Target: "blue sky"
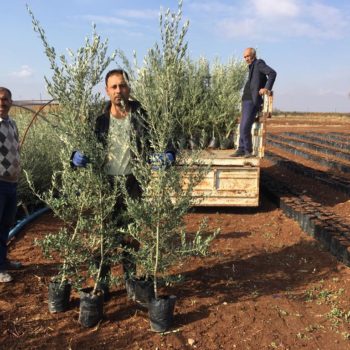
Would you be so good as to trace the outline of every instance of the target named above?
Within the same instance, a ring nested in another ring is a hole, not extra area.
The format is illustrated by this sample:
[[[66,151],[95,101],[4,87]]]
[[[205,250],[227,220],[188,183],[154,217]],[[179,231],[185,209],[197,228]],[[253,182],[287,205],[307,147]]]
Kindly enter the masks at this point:
[[[211,61],[218,56],[224,63],[231,57],[241,58],[245,47],[257,47],[258,56],[277,71],[278,75],[274,88],[275,94],[275,108],[288,111],[333,112],[350,112],[350,70],[348,66],[350,59],[350,0],[214,0],[183,0],[183,17],[191,22],[187,37],[190,57],[196,58],[203,56]],[[31,0],[2,0],[1,5],[0,19],[1,47],[0,85],[7,86],[13,91],[14,99],[39,99],[48,97],[45,89],[44,76],[50,76],[49,65],[39,38],[33,30],[30,17],[26,9],[27,3],[45,30],[50,45],[55,47],[57,53],[66,53],[67,48],[75,49],[83,45],[85,36],[90,36],[93,22],[97,27],[97,33],[109,40],[109,49],[122,49],[130,59],[134,49],[141,59],[159,38],[159,13],[161,9],[177,10],[177,0],[63,0],[59,1]]]

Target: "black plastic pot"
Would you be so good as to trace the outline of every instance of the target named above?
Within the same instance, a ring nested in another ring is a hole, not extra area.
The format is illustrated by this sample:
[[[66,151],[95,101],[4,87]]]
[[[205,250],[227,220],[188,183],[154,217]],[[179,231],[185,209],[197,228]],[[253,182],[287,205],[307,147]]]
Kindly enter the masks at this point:
[[[50,281],[48,289],[48,307],[50,312],[53,313],[62,312],[66,311],[69,307],[70,296],[71,290],[71,284],[67,281],[62,282],[60,281]]]
[[[152,279],[146,279],[143,277],[135,278],[137,277],[130,277],[126,282],[126,289],[128,298],[136,302],[142,306],[147,308],[150,301],[155,296],[154,291],[154,285]]]
[[[148,307],[149,315],[151,330],[155,332],[164,332],[168,330],[172,326],[173,322],[174,309],[176,300],[176,296],[172,295],[168,296],[162,296],[155,299],[155,298],[150,301]]]
[[[197,150],[199,147],[199,141],[198,137],[194,136],[191,136],[188,141],[189,149],[192,150]]]
[[[220,149],[232,149],[234,146],[234,138],[233,134],[230,134],[229,137],[225,137],[220,140]]]
[[[213,149],[217,149],[219,146],[219,141],[216,137],[212,137],[208,145],[208,148]]]
[[[79,322],[82,326],[87,327],[93,327],[102,319],[103,315],[103,304],[104,298],[103,291],[98,290],[97,294],[92,294],[93,288],[84,288],[86,289],[81,289],[80,294],[80,305]]]

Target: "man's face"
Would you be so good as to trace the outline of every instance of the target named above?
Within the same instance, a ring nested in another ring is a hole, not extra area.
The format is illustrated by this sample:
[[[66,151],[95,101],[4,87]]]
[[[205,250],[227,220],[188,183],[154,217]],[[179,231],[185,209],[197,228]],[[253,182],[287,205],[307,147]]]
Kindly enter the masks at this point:
[[[111,75],[108,79],[106,88],[106,92],[110,99],[112,103],[113,104],[119,106],[123,106],[123,101],[125,105],[126,104],[129,98],[130,94],[130,89],[128,84],[124,78],[125,77],[121,74],[113,74],[115,75]]]
[[[253,50],[247,49],[244,52],[243,57],[246,63],[249,65],[254,61],[255,57],[255,56],[252,51]]]
[[[8,113],[12,105],[12,100],[8,92],[6,91],[0,90],[0,117],[2,118],[6,118],[8,117]]]

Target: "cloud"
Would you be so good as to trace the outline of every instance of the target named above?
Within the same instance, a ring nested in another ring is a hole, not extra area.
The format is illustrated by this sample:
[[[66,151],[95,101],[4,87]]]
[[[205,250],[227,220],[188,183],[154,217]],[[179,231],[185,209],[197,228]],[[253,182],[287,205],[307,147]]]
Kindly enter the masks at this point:
[[[334,6],[323,4],[317,0],[307,2],[298,0],[250,0],[243,3],[233,11],[222,12],[221,18],[216,20],[216,27],[219,34],[227,38],[239,38],[243,39],[250,38],[269,40],[280,40],[285,37],[293,38],[332,39],[339,39],[344,37],[349,30],[349,19],[343,10]],[[210,9],[207,3],[203,8]],[[224,10],[226,5],[222,4]]]
[[[91,15],[83,15],[79,17],[83,19],[97,24],[102,23],[102,24],[113,25],[129,26],[131,23],[127,20],[120,18],[118,17],[120,16],[109,16]]]
[[[341,37],[343,33],[347,30],[348,24],[348,18],[344,15],[340,9],[334,7],[328,6],[321,4],[315,3],[306,9],[309,14],[311,19],[320,31],[323,31],[322,36],[330,38],[336,38]]]
[[[189,8],[197,12],[211,14],[209,15],[216,14],[228,14],[237,12],[237,7],[230,5],[225,4],[218,1],[214,1],[206,2],[202,1],[204,2],[192,2],[189,4]]]
[[[118,11],[118,16],[129,18],[138,19],[146,19],[146,20],[150,19],[154,19],[159,17],[159,15],[160,11],[150,10],[151,9],[139,10],[129,10],[126,9]]]
[[[11,73],[12,76],[19,78],[27,78],[32,76],[33,74],[33,70],[27,65],[22,65],[19,70]]]
[[[239,21],[233,21],[229,19],[225,20],[223,20],[218,24],[218,28],[220,32],[221,32],[227,37],[255,37],[257,33],[259,33],[258,29],[258,24],[255,19],[251,18],[252,19],[246,19]]]
[[[295,0],[252,0],[252,5],[257,16],[260,17],[265,17],[269,18],[278,17],[276,18],[285,17],[293,17],[297,16],[300,12],[300,8],[298,4]]]
[[[315,3],[308,8],[308,11],[313,18],[319,22],[324,24],[329,23],[343,23],[344,19],[341,11],[337,8],[321,4]]]
[[[140,23],[134,20],[147,20],[154,19],[159,17],[159,11],[151,10],[147,9],[143,10],[122,9],[117,11],[117,15],[97,15],[87,14],[78,16],[78,18],[92,22],[98,24],[112,25],[116,25],[124,27],[129,27],[139,25]]]

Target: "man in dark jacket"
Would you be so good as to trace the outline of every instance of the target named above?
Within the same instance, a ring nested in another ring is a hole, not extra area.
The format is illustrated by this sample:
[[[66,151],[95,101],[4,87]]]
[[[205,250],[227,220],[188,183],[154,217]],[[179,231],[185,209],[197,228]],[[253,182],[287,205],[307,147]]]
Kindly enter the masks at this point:
[[[131,171],[132,153],[130,146],[130,141],[131,133],[135,132],[136,141],[139,151],[142,152],[141,148],[147,139],[148,128],[146,114],[139,102],[130,100],[130,88],[127,73],[120,69],[115,69],[107,73],[105,80],[106,86],[105,85],[106,93],[110,100],[107,105],[104,113],[97,117],[95,128],[96,135],[99,141],[105,146],[107,153],[105,168],[106,173],[111,176],[111,180],[115,176],[125,176],[127,180],[127,188],[130,194],[136,197],[140,195],[140,189],[136,180]],[[144,140],[143,144],[140,140]]]
[[[246,48],[243,56],[248,66],[249,70],[248,79],[243,90],[242,101],[242,114],[240,124],[240,134],[238,150],[231,156],[238,157],[249,157],[253,156],[251,129],[257,114],[263,102],[263,95],[269,93],[272,89],[277,73],[261,59],[256,59],[256,52],[254,48]]]
[[[127,193],[133,198],[139,198],[142,194],[142,190],[138,182],[132,172],[132,164],[134,156],[131,144],[132,135],[134,135],[138,153],[144,156],[146,162],[150,154],[148,138],[149,128],[146,111],[142,108],[139,102],[130,99],[130,87],[128,74],[123,69],[113,69],[106,74],[105,81],[105,90],[110,100],[107,104],[104,113],[97,117],[95,127],[95,133],[98,140],[104,147],[106,151],[106,158],[104,164],[104,170],[109,176],[111,185],[113,187],[116,177],[125,176]],[[123,265],[125,274],[127,279],[129,273],[135,272],[135,266],[131,255],[126,250],[123,254]],[[75,152],[72,156],[72,165],[76,167],[86,166],[87,158],[79,152]],[[102,280],[104,280],[100,285],[108,295],[108,283],[110,271],[110,265],[106,264],[102,269]],[[120,195],[116,198],[115,209],[116,216],[125,209],[124,196]],[[163,154],[165,160],[171,163],[175,160],[175,149],[169,147]],[[138,249],[137,244],[131,240],[125,238],[118,244],[134,249]],[[120,226],[126,224],[120,222]]]
[[[130,99],[130,88],[128,75],[123,69],[115,69],[108,72],[105,78],[105,87],[106,93],[110,99],[103,114],[96,118],[95,132],[98,139],[104,146],[107,152],[107,157],[105,167],[106,173],[112,177],[117,176],[125,176],[128,191],[131,196],[136,198],[141,195],[141,191],[132,171],[133,154],[130,145],[131,134],[135,135],[136,146],[139,154],[143,155],[147,162],[150,155],[149,136],[149,126],[147,120],[147,114],[139,102]],[[172,163],[175,159],[175,148],[169,143],[167,148],[164,152],[165,161]]]

